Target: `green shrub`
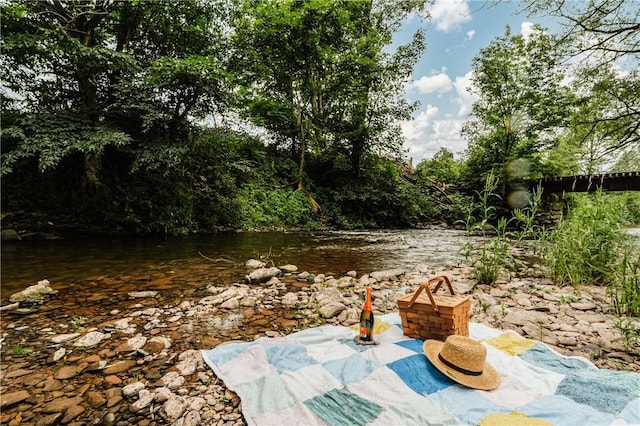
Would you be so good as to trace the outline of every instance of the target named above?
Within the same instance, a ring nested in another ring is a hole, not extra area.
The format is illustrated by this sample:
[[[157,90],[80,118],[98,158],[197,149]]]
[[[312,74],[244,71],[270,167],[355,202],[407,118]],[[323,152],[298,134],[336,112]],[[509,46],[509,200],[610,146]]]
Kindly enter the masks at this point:
[[[302,227],[309,228],[315,226],[314,217],[307,198],[303,192],[290,189],[266,189],[260,186],[248,185],[240,191],[238,199],[240,211],[239,216],[241,225],[244,229],[263,228]]]
[[[546,245],[544,256],[545,263],[549,268],[551,276],[558,284],[577,286],[596,283],[604,284],[613,276],[625,236],[621,229],[624,209],[620,198],[610,198],[600,192],[590,195],[576,198],[577,205],[559,223],[551,234]]]

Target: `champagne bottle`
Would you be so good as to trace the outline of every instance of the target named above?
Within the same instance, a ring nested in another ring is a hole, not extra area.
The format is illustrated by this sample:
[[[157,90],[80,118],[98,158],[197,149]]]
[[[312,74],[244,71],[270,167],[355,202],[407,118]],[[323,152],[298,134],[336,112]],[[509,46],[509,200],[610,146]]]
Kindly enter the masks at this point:
[[[359,336],[362,341],[373,341],[373,335],[374,315],[373,315],[371,299],[372,289],[371,287],[366,287],[366,299],[361,313],[360,320],[360,336]]]

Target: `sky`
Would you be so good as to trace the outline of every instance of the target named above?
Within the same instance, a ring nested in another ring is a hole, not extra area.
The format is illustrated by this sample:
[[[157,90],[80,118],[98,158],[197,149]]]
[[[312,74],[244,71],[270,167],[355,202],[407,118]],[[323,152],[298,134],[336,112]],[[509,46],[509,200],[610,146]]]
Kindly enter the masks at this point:
[[[458,155],[466,149],[467,144],[460,134],[461,125],[468,120],[475,97],[467,91],[471,81],[471,69],[472,59],[495,38],[504,35],[506,26],[510,26],[513,34],[525,33],[530,30],[533,24],[538,24],[555,32],[560,25],[546,18],[531,18],[518,13],[518,2],[501,2],[474,0],[435,0],[429,8],[431,19],[426,20],[415,14],[410,17],[396,35],[395,42],[404,44],[409,41],[413,33],[421,26],[426,30],[426,49],[415,67],[412,79],[406,83],[406,98],[411,101],[419,101],[420,105],[413,115],[414,119],[401,124],[407,150],[414,166],[424,159],[430,158],[444,146]]]

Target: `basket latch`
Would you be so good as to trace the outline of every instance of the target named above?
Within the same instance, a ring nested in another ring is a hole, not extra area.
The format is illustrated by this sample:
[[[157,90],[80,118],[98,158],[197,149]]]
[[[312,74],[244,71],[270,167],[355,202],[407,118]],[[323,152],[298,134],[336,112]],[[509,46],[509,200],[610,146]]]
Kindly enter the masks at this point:
[[[439,290],[443,283],[446,283],[450,292],[452,296],[455,294],[449,279],[447,276],[442,275],[434,277],[422,283],[409,302],[408,305],[409,309],[414,303],[423,289],[426,291],[433,308],[435,311],[439,311],[438,305],[436,303],[433,294]],[[433,291],[431,291],[430,286],[433,283],[437,283]]]

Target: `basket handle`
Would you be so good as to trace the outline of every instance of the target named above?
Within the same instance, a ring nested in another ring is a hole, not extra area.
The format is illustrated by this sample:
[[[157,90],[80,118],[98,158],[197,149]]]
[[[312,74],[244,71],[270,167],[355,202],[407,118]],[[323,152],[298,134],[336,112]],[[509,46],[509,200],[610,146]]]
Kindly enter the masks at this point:
[[[445,281],[451,294],[451,295],[455,295],[453,288],[448,277],[444,275],[440,276],[437,276],[426,281],[422,283],[409,302],[408,307],[410,308],[414,303],[423,289],[426,291],[433,308],[436,312],[440,310],[438,307],[433,296],[433,293],[436,293]],[[432,292],[430,288],[430,284],[437,282],[436,286]]]

